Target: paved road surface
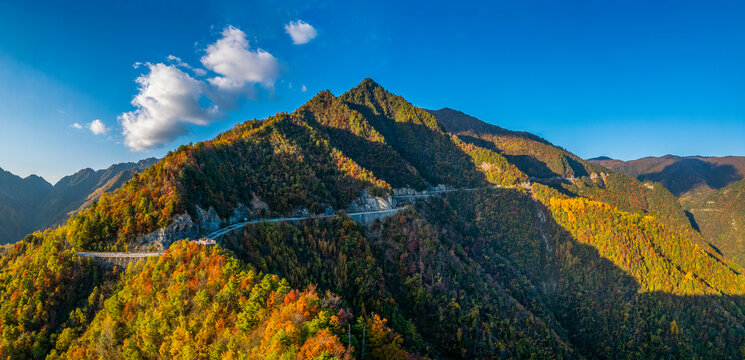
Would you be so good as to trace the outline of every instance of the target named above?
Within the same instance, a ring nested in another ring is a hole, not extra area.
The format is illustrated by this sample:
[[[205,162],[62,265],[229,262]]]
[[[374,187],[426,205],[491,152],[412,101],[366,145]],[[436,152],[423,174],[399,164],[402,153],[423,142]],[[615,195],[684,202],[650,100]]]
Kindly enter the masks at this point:
[[[329,218],[339,216],[339,214],[333,214],[331,215],[319,215],[304,217],[286,217],[263,219],[256,219],[234,224],[218,230],[206,236],[206,238],[215,239],[229,232],[243,227],[248,224],[254,224],[262,222],[283,222],[300,221],[312,219],[318,219]],[[394,208],[396,209],[391,209],[372,211],[365,212],[347,213],[347,215],[351,217],[367,215],[381,214],[388,213],[392,214],[404,208]]]
[[[142,258],[154,256],[159,256],[165,253],[163,252],[78,252],[77,255],[86,257],[109,258]]]
[[[339,214],[331,215],[320,215],[304,217],[286,217],[262,219],[256,219],[244,222],[236,223],[220,229],[206,236],[209,239],[215,239],[231,231],[242,228],[248,224],[255,224],[261,222],[284,222],[299,221],[311,219],[319,219],[339,216]],[[79,256],[98,258],[144,258],[152,256],[160,256],[165,252],[77,252]],[[352,213],[345,214],[351,217],[388,213],[392,214],[404,208],[396,208],[394,209]]]
[[[311,219],[321,219],[339,216],[339,214],[334,214],[330,215],[319,215],[304,217],[286,217],[258,219],[251,220],[230,225],[208,234],[205,238],[212,239],[216,239],[231,231],[242,228],[248,224],[254,224],[262,222],[286,222],[299,221]],[[165,252],[144,252],[140,253],[136,252],[79,252],[78,255],[82,256],[98,258],[143,258],[162,255]],[[457,189],[434,191],[422,194],[402,195],[394,195],[393,198],[423,198],[438,194],[455,191],[469,191],[478,190],[477,187],[472,189]],[[404,208],[400,207],[398,208],[363,212],[349,213],[345,214],[353,218],[358,217],[364,217],[367,215],[376,215],[393,214]]]

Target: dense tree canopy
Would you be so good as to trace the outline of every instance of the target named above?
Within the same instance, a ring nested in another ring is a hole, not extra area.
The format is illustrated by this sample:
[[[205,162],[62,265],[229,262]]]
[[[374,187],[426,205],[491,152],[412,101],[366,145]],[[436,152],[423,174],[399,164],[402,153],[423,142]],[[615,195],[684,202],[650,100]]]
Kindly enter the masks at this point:
[[[534,135],[513,132],[453,115],[445,121],[388,92],[369,79],[340,97],[324,91],[295,112],[242,123],[211,141],[183,146],[73,217],[64,226],[35,233],[0,253],[0,357],[14,359],[154,358],[223,359],[275,358],[279,359],[554,358],[738,358],[745,354],[745,269],[721,255],[700,236],[670,192],[657,183],[644,183],[586,162]],[[333,210],[337,215],[298,222],[258,222],[222,237],[218,246],[207,247],[188,241],[175,241],[164,255],[130,265],[125,271],[99,266],[76,254],[81,250],[124,250],[142,246],[143,236],[167,225],[184,212],[199,222],[197,208],[213,208],[224,222],[242,204],[256,218],[304,213],[319,214]],[[384,198],[401,188],[422,190],[441,184],[458,190],[418,200],[386,219],[359,225],[342,213],[363,193]]]

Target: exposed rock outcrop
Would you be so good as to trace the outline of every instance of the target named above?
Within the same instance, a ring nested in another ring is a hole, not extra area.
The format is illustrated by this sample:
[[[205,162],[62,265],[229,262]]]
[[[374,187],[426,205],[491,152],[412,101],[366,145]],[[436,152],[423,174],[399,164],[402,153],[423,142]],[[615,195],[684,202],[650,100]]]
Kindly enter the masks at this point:
[[[152,249],[163,250],[168,248],[174,241],[186,238],[194,239],[200,237],[200,227],[194,223],[191,217],[186,213],[184,213],[175,217],[172,223],[164,228],[157,230],[146,235],[141,238],[137,247],[144,249]]]
[[[396,207],[390,195],[383,197],[377,197],[373,196],[366,190],[364,190],[361,196],[354,200],[347,208],[347,212],[360,212],[371,211],[388,210],[393,209]]]
[[[202,233],[208,233],[213,232],[221,228],[222,220],[217,213],[215,209],[211,207],[207,210],[202,209],[200,206],[196,206],[197,218],[198,224],[199,222],[199,227]]]

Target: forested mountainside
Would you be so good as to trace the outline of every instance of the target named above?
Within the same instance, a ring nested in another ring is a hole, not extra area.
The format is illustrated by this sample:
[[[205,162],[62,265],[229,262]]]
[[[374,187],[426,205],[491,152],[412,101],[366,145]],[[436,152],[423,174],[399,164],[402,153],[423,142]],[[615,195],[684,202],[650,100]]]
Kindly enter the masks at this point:
[[[745,267],[745,180],[741,180],[718,190],[696,192],[681,201],[684,207],[692,214],[695,224],[705,238],[709,240],[722,253]]]
[[[603,166],[616,172],[620,172],[644,181],[660,182],[674,194],[683,197],[694,192],[717,190],[745,178],[745,157],[739,156],[715,157],[703,157],[699,156],[683,157],[671,155],[660,157],[647,157],[630,161],[624,161],[607,158],[591,159],[589,161]]]
[[[662,186],[611,173],[533,135],[505,130],[448,109],[431,113],[418,108],[368,79],[339,97],[323,91],[294,112],[246,122],[212,140],[181,147],[72,217],[64,226],[31,234],[5,251],[0,260],[0,357],[13,359],[156,358],[410,359],[511,358],[612,359],[649,358],[741,358],[745,352],[745,275],[742,267],[718,253],[693,229],[674,195]],[[123,271],[103,268],[76,253],[81,250],[129,250],[155,247],[147,233],[191,221],[205,234],[215,220],[223,226],[236,218],[335,213],[331,216],[297,222],[259,222],[225,235],[214,248],[172,238],[157,244],[168,248],[164,255],[143,260]],[[417,200],[389,218],[359,225],[343,213],[361,196],[386,198],[395,191],[423,190],[442,184],[454,190]]]
[[[736,156],[720,157],[683,157],[668,155],[661,157],[649,157],[631,161],[621,161],[608,158],[593,159],[589,161],[642,180],[659,182],[676,195],[681,206],[687,213],[693,226],[699,231],[707,241],[717,247],[718,251],[741,265],[745,265],[745,233],[740,225],[745,223],[745,208],[742,203],[745,198],[745,187],[742,182],[745,177],[745,157]]]
[[[40,177],[33,175],[23,179],[8,172],[0,170],[0,221],[0,244],[11,243],[19,240],[32,231],[64,223],[71,214],[88,206],[104,192],[110,192],[119,188],[136,173],[155,163],[158,159],[150,158],[134,163],[126,163],[116,164],[101,170],[84,169],[72,175],[66,176],[61,179],[53,186]]]
[[[43,198],[47,194],[51,191],[53,186],[40,177],[33,175],[23,179],[7,171],[0,169],[0,230],[0,244],[3,244],[21,239],[24,235],[36,229],[29,226],[33,217],[35,207]]]
[[[515,165],[524,173],[531,177],[539,178],[587,176],[594,172],[601,172],[601,168],[582,159],[559,147],[553,145],[538,136],[529,133],[512,131],[490,124],[481,121],[461,112],[447,108],[439,110],[429,110],[442,125],[445,129],[465,142],[483,147],[501,154],[511,163]]]

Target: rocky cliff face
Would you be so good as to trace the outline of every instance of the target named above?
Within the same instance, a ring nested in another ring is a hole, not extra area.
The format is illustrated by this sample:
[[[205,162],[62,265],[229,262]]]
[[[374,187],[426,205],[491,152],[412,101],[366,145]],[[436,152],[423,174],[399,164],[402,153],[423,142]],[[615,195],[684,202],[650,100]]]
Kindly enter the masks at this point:
[[[142,237],[136,247],[136,250],[165,250],[175,241],[182,239],[196,239],[200,237],[200,228],[192,219],[189,214],[185,213],[175,217],[172,223],[166,227],[155,231]]]
[[[353,201],[347,208],[347,212],[362,212],[394,209],[396,207],[394,201],[390,195],[383,197],[377,197],[373,196],[366,190],[364,190],[361,196]]]
[[[232,215],[226,219],[222,219],[214,208],[210,207],[206,210],[199,206],[196,207],[197,216],[195,220],[187,213],[181,214],[175,217],[172,223],[166,227],[150,233],[140,238],[135,248],[138,250],[165,250],[174,242],[183,239],[197,239],[209,234],[227,225],[242,222],[244,219],[255,218],[266,212],[267,208],[266,204],[260,199],[255,197],[251,208],[239,202],[237,207],[233,209]]]

